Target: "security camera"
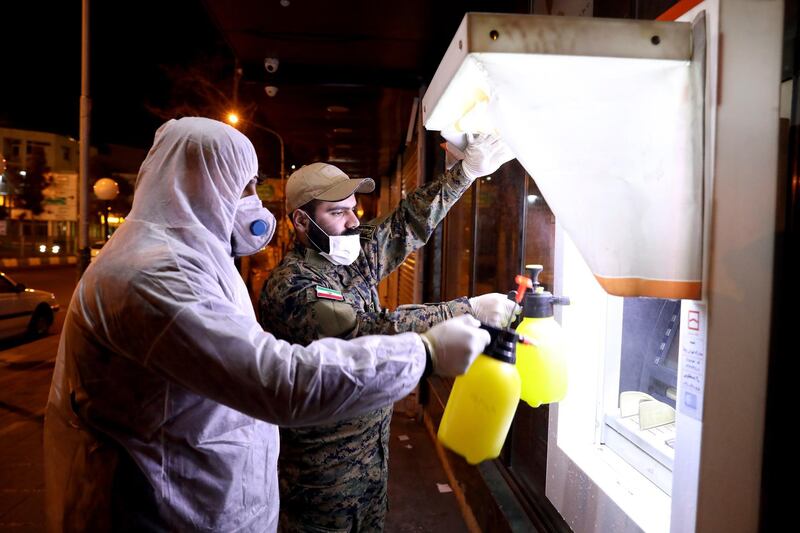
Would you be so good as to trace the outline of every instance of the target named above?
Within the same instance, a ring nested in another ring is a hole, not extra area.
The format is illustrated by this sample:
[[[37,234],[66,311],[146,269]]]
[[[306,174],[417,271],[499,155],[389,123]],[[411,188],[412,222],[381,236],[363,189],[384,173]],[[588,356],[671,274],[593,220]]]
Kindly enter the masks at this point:
[[[264,87],[265,93],[270,97],[275,97],[278,92],[278,87],[270,85]]]
[[[268,58],[270,57],[264,59],[264,67],[268,73],[274,73],[278,70],[279,64],[279,58]]]

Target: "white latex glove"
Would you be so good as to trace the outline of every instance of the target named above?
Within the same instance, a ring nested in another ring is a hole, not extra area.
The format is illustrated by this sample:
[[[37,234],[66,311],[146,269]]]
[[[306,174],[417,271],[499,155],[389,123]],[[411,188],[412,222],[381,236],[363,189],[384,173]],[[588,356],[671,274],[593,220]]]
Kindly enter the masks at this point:
[[[506,144],[500,138],[493,135],[485,134],[479,134],[476,136],[468,133],[467,138],[468,144],[464,151],[464,158],[462,162],[462,169],[465,176],[473,180],[479,177],[486,176],[493,173],[503,164],[514,158],[514,155]]]
[[[421,334],[431,356],[433,367],[433,372],[443,377],[454,377],[465,373],[474,360],[485,348],[491,340],[488,331],[479,328],[480,324],[475,318],[469,315],[462,315],[438,324]]]
[[[496,293],[486,293],[469,299],[469,303],[473,310],[475,317],[482,322],[489,325],[497,327],[506,327],[510,320],[512,313],[517,314],[520,312],[520,307],[512,300],[508,299],[507,295]]]

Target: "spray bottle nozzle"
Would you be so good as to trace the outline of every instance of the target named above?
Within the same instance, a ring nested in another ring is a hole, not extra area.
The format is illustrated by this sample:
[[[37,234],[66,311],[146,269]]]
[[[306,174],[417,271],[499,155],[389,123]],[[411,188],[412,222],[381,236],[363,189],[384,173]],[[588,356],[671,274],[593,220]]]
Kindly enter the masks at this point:
[[[530,337],[523,336],[518,334],[517,337],[519,343],[524,345],[528,345],[537,346],[540,344],[537,341]]]
[[[518,274],[515,278],[515,282],[518,288],[515,293],[514,299],[518,305],[520,303],[524,297],[526,289],[533,289],[533,283],[531,279],[527,277]]]
[[[480,328],[489,332],[494,343],[498,334],[503,334],[508,335],[512,339],[521,344],[538,346],[538,342],[534,338],[521,335],[507,327],[504,328],[492,326],[481,321]]]

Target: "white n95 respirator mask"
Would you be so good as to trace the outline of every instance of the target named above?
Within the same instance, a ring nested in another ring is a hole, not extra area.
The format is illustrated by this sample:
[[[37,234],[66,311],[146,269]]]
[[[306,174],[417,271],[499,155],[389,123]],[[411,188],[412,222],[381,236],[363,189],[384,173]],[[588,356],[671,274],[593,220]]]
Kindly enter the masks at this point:
[[[231,242],[233,256],[248,256],[256,253],[266,246],[274,234],[276,223],[275,217],[268,209],[264,208],[260,199],[256,194],[239,199],[237,206]]]
[[[347,266],[353,263],[358,257],[361,250],[359,234],[335,236],[328,235],[305,211],[299,210],[306,215],[318,231],[317,234],[327,241],[327,250],[315,241],[310,230],[308,234],[309,239],[319,251],[320,255],[332,263],[341,266]]]

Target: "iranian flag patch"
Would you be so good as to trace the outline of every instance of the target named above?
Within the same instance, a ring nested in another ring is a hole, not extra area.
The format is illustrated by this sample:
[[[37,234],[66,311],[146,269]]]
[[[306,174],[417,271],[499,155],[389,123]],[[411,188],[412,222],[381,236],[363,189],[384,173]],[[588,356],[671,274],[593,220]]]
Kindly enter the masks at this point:
[[[342,301],[344,300],[343,296],[341,292],[336,290],[320,286],[316,286],[316,294],[317,298],[328,299],[338,301]]]

